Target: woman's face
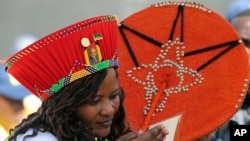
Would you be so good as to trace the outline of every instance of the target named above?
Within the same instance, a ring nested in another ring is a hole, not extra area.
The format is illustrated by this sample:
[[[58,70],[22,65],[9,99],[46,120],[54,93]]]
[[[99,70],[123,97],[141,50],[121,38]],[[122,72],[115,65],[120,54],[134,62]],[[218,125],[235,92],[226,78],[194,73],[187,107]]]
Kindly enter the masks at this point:
[[[114,69],[110,68],[107,72],[107,75],[104,80],[101,84],[97,92],[97,94],[95,98],[90,101],[90,103],[85,104],[79,107],[77,111],[77,114],[86,128],[89,128],[93,130],[94,137],[95,136],[100,137],[104,137],[108,135],[109,134],[113,118],[120,104],[120,88],[116,77],[116,73]]]

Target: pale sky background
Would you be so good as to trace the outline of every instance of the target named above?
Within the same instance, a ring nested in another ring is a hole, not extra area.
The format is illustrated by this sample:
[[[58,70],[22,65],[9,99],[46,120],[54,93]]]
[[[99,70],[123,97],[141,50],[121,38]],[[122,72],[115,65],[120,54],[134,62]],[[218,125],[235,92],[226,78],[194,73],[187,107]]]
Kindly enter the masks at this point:
[[[147,7],[152,4],[159,2],[164,2],[164,0],[70,0],[6,0],[0,0],[1,4],[0,5],[0,59],[4,59],[9,57],[11,48],[13,48],[15,40],[18,36],[24,33],[34,34],[38,39],[48,34],[66,26],[90,17],[108,14],[117,15],[120,21],[128,16],[133,13]],[[187,1],[194,1],[203,4],[213,10],[224,16],[229,5],[232,0],[184,0]]]

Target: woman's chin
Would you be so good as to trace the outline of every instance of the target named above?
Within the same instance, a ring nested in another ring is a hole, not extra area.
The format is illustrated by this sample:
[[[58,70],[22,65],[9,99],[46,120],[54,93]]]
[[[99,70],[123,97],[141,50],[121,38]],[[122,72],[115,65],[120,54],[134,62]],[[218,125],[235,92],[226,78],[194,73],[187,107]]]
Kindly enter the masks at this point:
[[[108,128],[103,129],[95,130],[95,135],[101,138],[103,138],[109,135],[110,131],[110,127]]]

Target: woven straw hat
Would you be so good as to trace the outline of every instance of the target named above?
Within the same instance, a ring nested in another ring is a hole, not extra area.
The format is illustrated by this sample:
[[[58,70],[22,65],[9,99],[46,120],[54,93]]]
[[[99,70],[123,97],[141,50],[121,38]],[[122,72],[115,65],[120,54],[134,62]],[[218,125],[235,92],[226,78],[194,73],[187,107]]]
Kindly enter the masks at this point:
[[[239,109],[245,96],[249,81],[248,78],[248,58],[243,44],[236,32],[224,18],[215,12],[200,4],[193,2],[162,2],[145,8],[131,15],[122,21],[120,25],[119,49],[119,61],[122,65],[119,69],[121,86],[125,89],[126,94],[125,105],[127,113],[127,117],[133,130],[145,130],[152,125],[164,121],[170,131],[168,138],[178,141],[188,141],[197,139],[217,129],[233,116],[235,112]]]
[[[78,22],[48,35],[32,44],[15,54],[10,58],[7,61],[5,65],[5,70],[18,80],[22,84],[34,94],[44,101],[67,85],[67,84],[103,69],[111,67],[118,67],[117,56],[117,36],[118,32],[117,23],[117,17],[112,15],[106,15],[92,18]],[[91,62],[91,50],[94,49],[97,56],[95,64]]]

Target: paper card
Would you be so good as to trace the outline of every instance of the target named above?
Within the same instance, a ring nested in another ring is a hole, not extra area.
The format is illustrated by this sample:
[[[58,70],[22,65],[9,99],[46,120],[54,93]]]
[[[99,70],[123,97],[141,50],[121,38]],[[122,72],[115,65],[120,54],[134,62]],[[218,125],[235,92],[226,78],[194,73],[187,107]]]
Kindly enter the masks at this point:
[[[164,125],[165,126],[165,130],[166,128],[169,132],[169,134],[167,135],[165,140],[163,141],[174,141],[176,130],[178,128],[179,122],[181,118],[182,114],[175,116],[165,120],[157,123],[150,126],[149,129],[150,129],[160,124]]]

